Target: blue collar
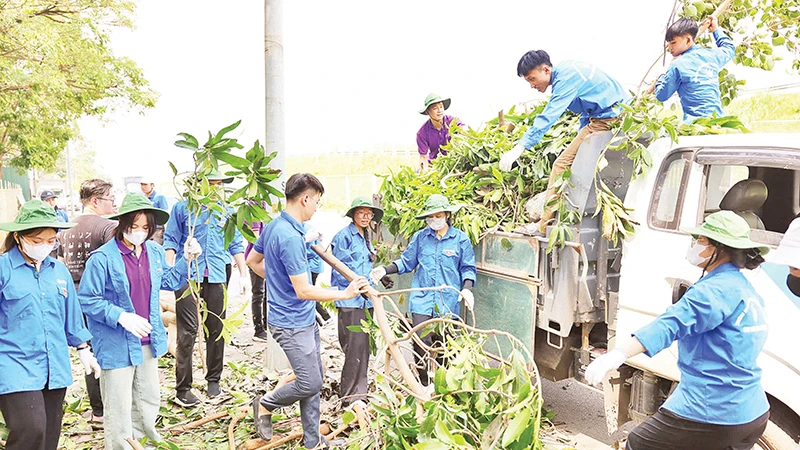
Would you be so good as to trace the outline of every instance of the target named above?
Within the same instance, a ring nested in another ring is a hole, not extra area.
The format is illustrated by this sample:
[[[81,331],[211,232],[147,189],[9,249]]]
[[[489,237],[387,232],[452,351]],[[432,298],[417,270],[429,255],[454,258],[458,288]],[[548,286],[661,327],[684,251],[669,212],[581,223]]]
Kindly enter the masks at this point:
[[[26,260],[18,246],[16,246],[8,252],[10,261],[11,261],[12,268],[16,268],[20,267],[24,265],[33,266],[26,261]],[[49,255],[42,262],[41,266],[44,267],[45,265],[50,266],[55,265],[53,260]]]
[[[350,223],[348,227],[349,230],[351,234],[355,236],[356,235],[363,237],[359,231],[358,231],[357,227],[354,223]]]
[[[148,199],[150,199],[154,198],[157,194],[154,188],[153,190],[152,190],[150,195],[148,195]]]
[[[306,235],[303,227],[302,224],[301,224],[285,211],[281,211],[280,216],[282,218],[291,224],[293,228],[297,231],[302,235]]]
[[[452,224],[449,224],[448,229],[448,230],[445,234],[441,239],[442,240],[448,239],[454,237],[456,233],[456,231]],[[424,231],[428,234],[435,239],[438,239],[434,230],[428,226],[426,226]]]
[[[731,262],[727,262],[722,264],[714,269],[708,272],[705,276],[701,277],[701,280],[715,275],[727,272],[736,271],[741,270]]]

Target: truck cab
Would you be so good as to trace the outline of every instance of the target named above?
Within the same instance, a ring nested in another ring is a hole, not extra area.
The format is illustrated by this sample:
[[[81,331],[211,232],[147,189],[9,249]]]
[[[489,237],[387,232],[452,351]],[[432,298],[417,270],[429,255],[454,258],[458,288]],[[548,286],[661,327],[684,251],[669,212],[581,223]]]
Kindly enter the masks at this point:
[[[594,181],[596,162],[614,136],[608,132],[591,136],[583,144],[574,163],[568,197],[581,213],[581,221],[572,228],[572,239],[563,247],[547,253],[547,238],[500,232],[488,235],[475,247],[478,271],[475,312],[477,326],[510,331],[529,345],[542,376],[553,381],[571,377],[582,380],[584,370],[594,357],[614,347],[679,300],[688,287],[699,279],[702,271],[684,259],[692,237],[679,231],[681,226],[698,226],[708,214],[721,210],[733,210],[750,224],[752,240],[776,248],[790,222],[800,213],[800,134],[734,134],[681,137],[677,143],[662,138],[647,144],[654,165],[643,177],[631,180],[631,162],[619,152],[605,152],[606,165],[598,175],[624,203],[637,225],[634,235],[614,245],[601,236],[602,214],[596,214]],[[766,303],[769,337],[758,362],[763,371],[762,383],[772,406],[769,426],[759,445],[766,449],[796,449],[800,431],[800,355],[795,346],[800,340],[800,301],[786,286],[788,267],[769,264],[769,254],[760,269],[743,271]],[[630,420],[641,422],[653,415],[679,382],[676,343],[652,358],[642,355],[632,358],[603,384],[609,433]]]

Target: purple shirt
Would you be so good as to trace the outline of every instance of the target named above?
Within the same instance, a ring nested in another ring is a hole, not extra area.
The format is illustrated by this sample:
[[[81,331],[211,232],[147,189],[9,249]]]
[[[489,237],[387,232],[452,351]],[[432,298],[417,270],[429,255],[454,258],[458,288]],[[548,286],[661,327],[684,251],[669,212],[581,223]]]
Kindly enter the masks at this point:
[[[417,140],[418,150],[420,155],[428,155],[428,160],[432,162],[439,154],[446,155],[446,151],[441,151],[440,147],[445,145],[450,141],[449,130],[449,126],[454,117],[445,115],[443,118],[443,127],[438,131],[433,125],[430,119],[426,121],[417,133]],[[458,126],[463,127],[464,125],[460,120],[455,119]]]
[[[116,240],[117,245],[121,253],[126,273],[130,286],[130,295],[136,315],[146,318],[150,318],[150,304],[151,286],[149,262],[145,246],[142,246],[142,252],[138,258],[133,250],[126,247],[120,240]],[[141,338],[141,343],[145,345],[151,344],[149,335]]]
[[[261,231],[263,228],[263,222],[253,222],[249,224],[256,237],[260,236]],[[244,255],[245,260],[253,248],[254,247],[254,243],[248,241],[245,250]],[[263,200],[261,203],[262,208],[266,211],[271,211],[271,208],[267,209],[269,205]],[[254,202],[250,201],[249,204],[254,204]]]

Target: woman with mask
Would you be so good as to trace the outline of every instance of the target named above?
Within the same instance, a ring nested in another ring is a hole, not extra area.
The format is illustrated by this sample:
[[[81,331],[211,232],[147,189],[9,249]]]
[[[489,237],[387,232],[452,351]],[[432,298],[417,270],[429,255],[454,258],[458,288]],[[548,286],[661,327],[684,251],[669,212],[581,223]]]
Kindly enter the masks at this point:
[[[52,207],[40,200],[31,200],[23,205],[13,222],[0,224],[0,229],[7,232],[0,260],[0,409],[9,432],[6,441],[6,450],[54,450],[58,447],[66,388],[73,383],[68,346],[75,347],[87,374],[100,375],[100,369],[87,343],[93,337],[85,326],[70,273],[63,263],[49,256],[51,251],[57,246],[57,230],[74,227],[75,223],[59,222]]]
[[[657,412],[629,434],[626,450],[653,449],[702,449],[706,450],[749,449],[757,442],[767,425],[770,406],[761,384],[761,370],[755,362],[767,338],[767,326],[763,302],[740,269],[755,269],[764,262],[763,256],[769,249],[750,240],[748,222],[731,211],[721,211],[708,216],[701,227],[681,229],[694,237],[686,258],[691,264],[703,269],[703,276],[674,304],[652,322],[634,333],[633,337],[591,363],[584,376],[590,384],[596,384],[603,380],[608,371],[617,369],[629,358],[642,353],[651,357],[671,345],[673,341],[678,341],[678,366],[681,373],[681,382]]]
[[[370,276],[374,284],[387,274],[402,274],[415,271],[412,283],[412,288],[427,288],[447,285],[456,289],[422,291],[412,291],[409,300],[409,308],[414,326],[434,317],[454,315],[458,316],[460,312],[460,298],[463,297],[467,308],[472,310],[474,299],[471,290],[476,279],[475,255],[470,239],[464,232],[452,227],[452,215],[459,210],[461,206],[453,206],[444,195],[434,194],[426,200],[424,213],[415,218],[426,221],[427,227],[415,233],[401,257],[389,265],[373,269]],[[415,344],[415,360],[419,369],[420,381],[424,386],[428,385],[429,378],[426,368],[421,365],[423,354],[422,348]],[[443,339],[430,333],[420,339],[428,346]]]
[[[351,299],[334,302],[338,312],[338,338],[345,357],[341,378],[340,391],[343,407],[346,407],[357,401],[366,399],[368,384],[367,373],[370,353],[369,336],[361,332],[354,332],[348,329],[349,326],[360,326],[362,320],[366,320],[366,312],[372,313],[372,301],[363,296],[359,295]],[[370,224],[374,221],[379,224],[383,216],[383,212],[380,208],[374,207],[366,197],[356,197],[345,215],[352,219],[352,223],[338,232],[331,242],[332,254],[359,276],[369,277],[376,256],[375,249],[371,243]],[[341,290],[346,289],[350,282],[334,270],[331,277],[331,284]]]
[[[165,224],[170,216],[167,212],[153,207],[151,202],[141,193],[130,193],[125,197],[118,213],[106,217],[119,220],[113,239],[91,254],[80,284],[78,297],[93,337],[93,344],[102,371],[101,390],[105,408],[105,449],[129,449],[125,437],[132,437],[137,440],[145,436],[156,442],[161,440],[155,426],[160,403],[160,392],[158,372],[158,358],[167,352],[167,337],[160,313],[159,290],[175,290],[186,284],[188,273],[187,262],[181,257],[173,267],[167,263],[164,249],[150,239],[157,230],[157,226]],[[184,256],[189,261],[203,252],[193,237],[184,246]]]

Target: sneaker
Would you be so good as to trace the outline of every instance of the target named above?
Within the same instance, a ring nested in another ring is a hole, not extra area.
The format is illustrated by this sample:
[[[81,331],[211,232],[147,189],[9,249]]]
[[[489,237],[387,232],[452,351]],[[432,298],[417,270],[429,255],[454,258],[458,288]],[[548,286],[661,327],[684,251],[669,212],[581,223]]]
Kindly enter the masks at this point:
[[[104,418],[103,416],[99,416],[92,414],[92,416],[89,422],[91,426],[92,429],[96,430],[100,430],[104,429]]]
[[[255,332],[253,339],[257,341],[266,342],[268,342],[268,336],[265,330],[259,330]]]
[[[177,392],[175,397],[174,402],[179,405],[186,408],[191,408],[200,404],[201,403],[200,399],[195,396],[191,390],[181,392]]]
[[[253,415],[255,427],[258,435],[263,441],[269,441],[273,438],[272,419],[271,414],[266,414],[262,415],[259,413],[260,407],[260,402],[261,396],[256,396],[253,401]]]
[[[207,395],[209,398],[213,398],[219,396],[221,392],[220,387],[218,382],[209,381],[208,383],[207,390]]]

